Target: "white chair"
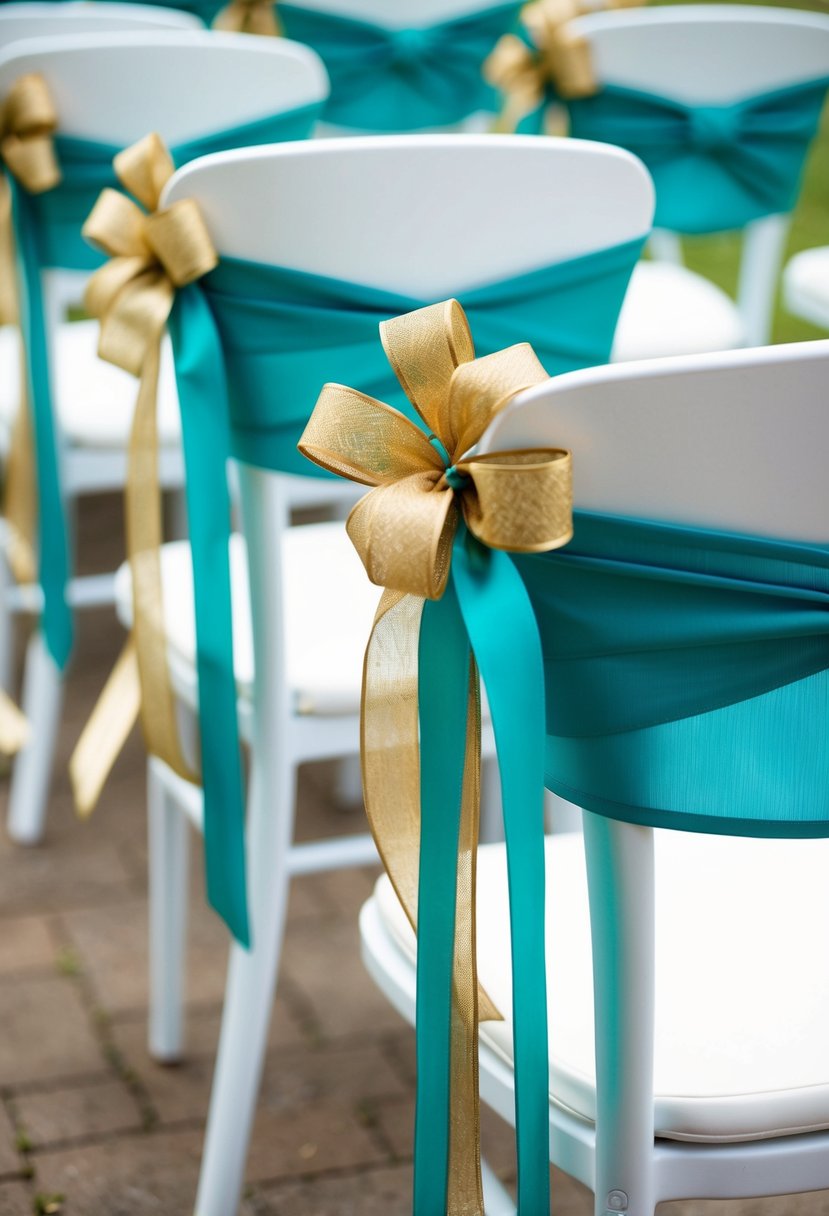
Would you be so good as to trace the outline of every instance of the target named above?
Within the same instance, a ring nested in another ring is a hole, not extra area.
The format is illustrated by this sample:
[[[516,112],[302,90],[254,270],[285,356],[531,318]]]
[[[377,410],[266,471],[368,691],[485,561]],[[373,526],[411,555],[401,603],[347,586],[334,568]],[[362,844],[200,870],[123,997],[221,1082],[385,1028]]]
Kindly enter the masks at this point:
[[[60,4],[22,0],[18,3],[13,1],[0,8],[0,48],[25,38],[116,31],[164,29],[200,29],[202,25],[198,18],[182,11],[149,5],[110,3],[105,0],[91,4],[86,0],[67,0]]]
[[[39,71],[46,79],[57,108],[62,133],[125,147],[151,130],[157,130],[171,147],[216,131],[321,100],[327,95],[327,81],[320,61],[310,50],[282,39],[261,39],[196,30],[131,31],[127,33],[95,33],[20,41],[0,52],[0,97],[23,73]],[[64,323],[67,308],[80,300],[86,276],[56,269],[44,273],[44,291],[61,445],[62,490],[68,507],[82,495],[120,489],[125,484],[127,439],[136,395],[136,380],[96,357],[97,322]],[[43,834],[56,733],[62,704],[62,676],[37,632],[28,646],[22,706],[32,725],[31,740],[15,759],[7,830],[17,843],[36,843]],[[182,482],[178,407],[171,365],[167,357],[162,372],[160,477],[165,488],[178,489]],[[10,611],[38,609],[37,588],[15,587],[4,569],[6,584],[0,616],[0,651],[9,654]],[[72,580],[68,595],[75,608],[113,601],[112,574]],[[10,421],[19,401],[19,388],[10,376],[0,393],[1,410]],[[6,352],[8,364],[16,350],[11,345]]]
[[[829,329],[829,247],[819,247],[801,251],[790,259],[783,273],[783,296],[786,309],[793,314],[824,330]]]
[[[193,197],[203,209],[219,254],[316,273],[429,300],[643,236],[649,229],[653,198],[650,180],[637,160],[616,149],[568,141],[464,135],[322,141],[208,157],[177,172],[162,203]],[[361,658],[378,592],[368,584],[340,524],[286,530],[285,478],[259,469],[239,466],[243,521],[250,562],[246,584],[244,550],[233,542],[234,630],[241,727],[252,749],[247,839],[252,952],[233,946],[197,1205],[198,1216],[228,1216],[238,1202],[279,961],[291,875],[365,861],[376,854],[366,838],[299,846],[292,843],[296,767],[307,759],[357,753]],[[199,795],[155,761],[150,766],[151,976],[150,1049],[159,1058],[174,1058],[180,1052],[187,816],[199,825]],[[194,707],[193,632],[188,551],[166,545],[163,555],[173,685],[182,701]],[[332,635],[317,661],[307,645],[308,635]],[[122,618],[130,618],[126,577],[120,599]],[[321,351],[320,385],[327,375]]]
[[[794,9],[723,5],[684,4],[676,7],[628,9],[586,15],[572,22],[572,31],[587,38],[596,81],[652,92],[689,104],[726,104],[829,74],[829,16]],[[613,355],[615,361],[760,345],[770,340],[775,295],[791,217],[781,214],[758,219],[745,229],[736,303],[717,286],[683,266],[680,242],[669,233],[656,233],[652,248],[660,260],[642,263],[635,273],[619,323]]]
[[[787,1194],[829,1187],[829,1050],[825,1030],[829,1001],[829,973],[824,963],[829,936],[829,897],[824,879],[829,841],[748,839],[651,830],[584,812],[584,834],[549,838],[547,934],[550,1054],[550,1159],[594,1191],[596,1216],[623,1211],[648,1216],[661,1200]],[[485,434],[480,450],[557,445],[573,450],[577,506],[583,509],[822,545],[829,543],[829,490],[822,459],[829,423],[824,404],[829,341],[594,369],[552,380],[516,398]],[[511,1007],[504,855],[500,845],[481,849],[478,883],[479,976],[507,1021],[482,1025],[481,1094],[506,1120],[513,1120]],[[360,914],[364,961],[376,982],[405,1018],[414,1021],[416,942],[385,877]],[[489,1172],[488,1216],[515,1210]]]

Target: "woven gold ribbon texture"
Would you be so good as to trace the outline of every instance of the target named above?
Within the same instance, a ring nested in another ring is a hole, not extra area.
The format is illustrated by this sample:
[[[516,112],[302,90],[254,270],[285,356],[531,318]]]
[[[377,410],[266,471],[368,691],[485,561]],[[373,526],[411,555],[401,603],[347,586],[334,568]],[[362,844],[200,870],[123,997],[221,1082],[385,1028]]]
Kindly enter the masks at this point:
[[[231,0],[217,15],[212,24],[213,29],[264,36],[281,36],[282,28],[277,15],[275,0]]]
[[[114,158],[116,176],[135,200],[113,189],[103,190],[84,227],[84,236],[111,257],[89,280],[85,297],[86,310],[101,320],[99,356],[141,378],[129,444],[125,505],[128,556],[132,572],[133,604],[133,635],[80,738],[69,765],[78,812],[90,813],[134,720],[139,703],[135,682],[136,669],[140,682],[140,715],[146,747],[186,780],[197,781],[183,755],[175,714],[175,705],[167,663],[160,560],[162,537],[162,503],[158,477],[157,398],[161,342],[177,289],[197,280],[216,266],[218,259],[196,203],[186,199],[159,210],[160,195],[175,168],[161,137],[152,133]]]
[[[490,423],[516,393],[548,378],[530,346],[523,344],[477,359],[465,313],[453,299],[381,324],[383,347],[400,383],[431,434],[427,435],[398,411],[349,387],[325,385],[298,447],[321,467],[373,488],[353,508],[346,526],[371,580],[384,588],[366,651],[361,713],[363,781],[367,814],[382,860],[413,928],[417,926],[420,809],[417,676],[419,627],[424,598],[441,598],[449,576],[452,544],[461,516],[474,536],[492,548],[535,553],[562,545],[572,536],[571,454],[558,449],[500,452],[478,457],[469,454]],[[477,674],[473,665],[470,675],[468,730],[458,861],[450,1088],[452,1105],[448,1210],[451,1216],[482,1211],[477,1066],[478,1020],[500,1019],[500,1015],[477,981],[474,900],[479,808],[480,708]]]
[[[574,32],[570,24],[574,18],[599,8],[637,7],[643,0],[607,0],[597,6],[588,6],[584,0],[536,0],[523,9],[521,19],[532,45],[513,34],[506,34],[498,42],[483,67],[484,77],[504,95],[504,103],[494,128],[501,132],[514,132],[522,119],[543,104],[549,88],[564,99],[593,95],[597,90],[588,41]]]
[[[60,182],[60,172],[55,153],[53,135],[57,128],[57,113],[44,78],[37,73],[23,75],[13,84],[0,108],[0,154],[5,170],[16,178],[22,188],[31,193],[41,193],[55,187]],[[3,512],[6,525],[6,559],[17,582],[23,584],[35,583],[37,577],[35,556],[36,482],[30,418],[21,366],[21,397],[12,430],[3,490]],[[15,256],[11,212],[11,195],[7,179],[0,180],[0,324],[16,325],[18,321]],[[25,717],[4,692],[0,691],[0,752],[13,755],[27,741],[29,730]]]

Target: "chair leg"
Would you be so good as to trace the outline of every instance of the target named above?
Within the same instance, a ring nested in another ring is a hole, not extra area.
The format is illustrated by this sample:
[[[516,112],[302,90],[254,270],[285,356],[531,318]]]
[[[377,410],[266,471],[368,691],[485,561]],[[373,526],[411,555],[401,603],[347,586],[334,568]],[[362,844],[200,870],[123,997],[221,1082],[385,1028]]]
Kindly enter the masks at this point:
[[[653,1092],[654,972],[654,849],[652,829],[615,821],[585,811],[583,817],[588,879],[593,956],[597,1093],[595,1184],[595,1216],[653,1216],[655,1205]]]
[[[15,615],[8,603],[8,591],[14,583],[5,557],[0,553],[0,688],[11,694],[14,682],[15,652]]]
[[[183,1014],[186,978],[186,932],[189,878],[189,822],[165,781],[161,761],[150,759],[147,772],[149,887],[149,1008],[148,1049],[151,1056],[160,1063],[174,1063],[181,1059],[183,1047]]]
[[[28,646],[24,673],[22,707],[31,727],[30,740],[17,756],[13,765],[7,825],[10,838],[20,844],[30,845],[38,843],[43,836],[56,742],[62,707],[64,683],[62,674],[46,648],[42,634],[38,631],[32,637]]]
[[[248,825],[249,889],[252,947],[249,951],[235,944],[231,948],[220,1039],[213,1082],[195,1211],[196,1216],[228,1216],[237,1211],[259,1089],[282,946],[290,883],[288,860],[293,828],[296,771],[289,766],[279,789],[263,788],[265,783],[252,774]]]

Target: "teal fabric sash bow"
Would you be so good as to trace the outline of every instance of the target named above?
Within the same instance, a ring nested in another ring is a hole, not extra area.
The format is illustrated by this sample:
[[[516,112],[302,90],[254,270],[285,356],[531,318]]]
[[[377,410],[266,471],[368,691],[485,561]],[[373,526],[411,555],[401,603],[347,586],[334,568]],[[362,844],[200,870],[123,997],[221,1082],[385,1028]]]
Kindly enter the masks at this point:
[[[533,604],[541,636],[547,686],[547,782],[551,789],[583,807],[615,818],[662,827],[759,836],[816,836],[829,834],[829,731],[829,546],[798,544],[579,512],[571,544],[551,555],[515,558]]]
[[[594,96],[568,101],[572,136],[620,145],[640,157],[653,176],[656,188],[655,225],[685,234],[699,234],[738,229],[761,217],[791,211],[797,201],[804,164],[811,140],[816,133],[829,81],[828,76],[725,105],[693,106],[645,92],[608,84]]]
[[[63,179],[54,190],[38,195],[30,195],[10,177],[20,286],[21,322],[25,351],[25,371],[33,423],[38,494],[39,578],[43,593],[42,626],[47,648],[59,667],[64,668],[72,649],[73,623],[65,593],[71,570],[68,526],[62,499],[48,346],[43,308],[41,274],[46,268],[90,272],[100,264],[102,256],[84,243],[80,229],[103,187],[118,187],[111,164],[118,147],[58,134],[54,143]],[[173,159],[179,165],[211,151],[306,137],[318,115],[318,104],[254,121],[172,148]]]
[[[225,466],[229,453],[248,464],[284,472],[312,472],[313,466],[297,457],[296,445],[325,379],[352,383],[402,408],[406,404],[376,335],[379,320],[422,306],[424,301],[282,268],[224,259],[208,277],[177,294],[170,322],[182,419],[194,577],[208,894],[241,942],[248,940],[244,876],[244,810],[239,755],[228,561],[229,518]],[[516,1065],[522,1113],[520,1135],[522,1211],[528,1216],[545,1209],[547,1186],[546,1018],[543,973],[543,815],[527,813],[538,795],[543,767],[541,661],[506,669],[490,645],[492,615],[506,610],[526,623],[525,646],[539,646],[528,600],[507,556],[483,551],[483,563],[472,545],[455,553],[452,595],[444,608],[426,605],[423,668],[445,682],[442,656],[448,645],[454,665],[473,649],[487,684],[502,755],[513,885],[521,932],[516,934]],[[459,294],[481,354],[529,339],[548,370],[559,371],[607,359],[621,302],[643,239]],[[423,801],[425,874],[433,867],[449,884],[439,896],[434,882],[423,908],[435,897],[436,919],[423,930],[436,949],[421,952],[421,967],[436,966],[423,977],[424,991],[440,993],[420,1022],[422,1097],[418,1126],[417,1213],[429,1213],[434,1187],[445,1197],[446,1181],[439,1164],[447,1154],[446,1085],[439,1052],[432,1058],[424,1047],[451,991],[442,983],[441,959],[451,958],[454,929],[454,891],[451,817],[440,826],[446,805],[428,802]],[[465,739],[465,681],[462,717],[458,698],[447,700],[453,734],[437,739],[427,724],[423,760],[457,776],[457,749]],[[512,725],[516,680],[523,680],[531,724]],[[450,640],[459,631],[470,640],[457,654]]]
[[[278,10],[286,35],[313,48],[323,59],[331,81],[331,96],[322,118],[328,122],[361,130],[391,132],[450,126],[479,111],[495,109],[497,96],[481,75],[482,64],[500,37],[516,26],[521,4],[511,0],[476,13],[423,28],[390,29],[346,16],[316,11],[281,2]]]

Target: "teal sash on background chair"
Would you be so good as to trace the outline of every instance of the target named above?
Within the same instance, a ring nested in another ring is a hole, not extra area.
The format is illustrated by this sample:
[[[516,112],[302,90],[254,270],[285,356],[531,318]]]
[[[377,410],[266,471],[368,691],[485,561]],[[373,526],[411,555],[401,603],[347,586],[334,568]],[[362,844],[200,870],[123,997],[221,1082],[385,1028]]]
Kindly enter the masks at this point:
[[[286,35],[313,48],[323,59],[331,81],[331,94],[322,118],[330,123],[363,130],[391,132],[450,126],[481,110],[494,111],[498,97],[481,75],[481,66],[500,36],[516,25],[521,4],[507,0],[482,11],[423,28],[393,30],[346,16],[315,11],[284,2],[277,9]]]
[[[656,188],[655,226],[686,234],[702,234],[743,228],[750,222],[769,215],[791,211],[797,200],[806,155],[817,129],[829,81],[828,76],[747,98],[731,105],[687,105],[669,98],[614,85],[605,85],[595,95],[567,101],[572,136],[620,145],[640,157],[653,176]]]
[[[615,818],[655,826],[737,835],[800,837],[829,835],[829,602],[829,548],[588,513],[575,513],[573,541],[553,554],[515,558],[532,601],[541,634],[547,690],[547,785],[556,792],[586,809]]]
[[[47,647],[58,666],[63,669],[71,653],[73,637],[72,615],[66,599],[66,586],[72,572],[68,528],[62,500],[48,346],[42,296],[41,273],[49,269],[90,272],[102,262],[101,256],[83,241],[80,230],[102,188],[118,186],[111,163],[119,148],[70,136],[56,135],[54,144],[63,179],[55,189],[39,195],[28,194],[11,176],[14,227],[19,268],[21,327],[24,339],[26,374],[34,438],[38,493],[38,524],[39,578],[43,593],[42,627]],[[172,149],[177,165],[210,152],[258,143],[305,138],[319,114],[319,105],[311,105],[205,136]]]
[[[238,749],[228,558],[229,519],[227,503],[216,488],[225,485],[225,462],[230,453],[246,463],[280,472],[314,472],[314,467],[297,455],[296,446],[325,379],[353,383],[411,414],[412,410],[392,372],[377,337],[378,321],[422,306],[425,301],[312,274],[226,258],[205,278],[177,292],[169,322],[181,406],[194,580],[201,747],[204,768],[206,860],[210,891],[238,887],[229,903],[239,907],[239,882],[244,896],[244,868],[231,872],[227,859],[238,850],[216,849],[209,816],[232,817],[241,840],[244,818],[241,784],[233,807],[211,798],[211,782],[232,795],[220,766],[232,768]],[[617,314],[645,238],[458,294],[482,354],[528,339],[546,368],[554,373],[608,360]],[[532,1146],[539,1120],[524,1120],[524,1195],[546,1195],[546,1030],[542,1027],[523,1056],[526,1070],[544,1078],[542,1173]],[[420,1193],[445,1189],[445,1180],[425,1178],[446,1159],[448,1121],[438,1099],[438,1109],[420,1112],[418,1166]],[[451,921],[440,925],[451,946],[454,933]],[[474,559],[466,574],[474,601]],[[527,736],[542,738],[540,720]],[[468,564],[458,556],[459,577]],[[519,772],[512,789],[523,789]]]

